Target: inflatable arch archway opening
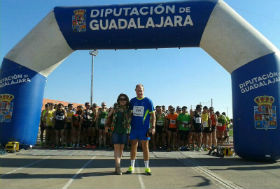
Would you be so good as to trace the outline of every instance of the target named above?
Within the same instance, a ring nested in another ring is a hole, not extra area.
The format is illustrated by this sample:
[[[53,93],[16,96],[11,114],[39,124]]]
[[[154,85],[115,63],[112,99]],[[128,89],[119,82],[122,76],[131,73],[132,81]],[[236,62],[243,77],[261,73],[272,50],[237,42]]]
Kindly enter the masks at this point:
[[[0,114],[0,142],[5,143],[13,138],[23,144],[32,144],[36,142],[44,89],[47,76],[73,51],[81,49],[129,49],[152,48],[181,47],[201,47],[229,72],[232,77],[233,111],[234,125],[234,144],[236,153],[243,158],[254,159],[276,159],[280,158],[279,101],[279,95],[280,61],[279,50],[261,34],[249,24],[224,2],[220,0],[188,0],[177,2],[138,4],[118,5],[91,7],[56,7],[21,41],[6,55],[3,61],[0,74],[0,99],[1,103]]]

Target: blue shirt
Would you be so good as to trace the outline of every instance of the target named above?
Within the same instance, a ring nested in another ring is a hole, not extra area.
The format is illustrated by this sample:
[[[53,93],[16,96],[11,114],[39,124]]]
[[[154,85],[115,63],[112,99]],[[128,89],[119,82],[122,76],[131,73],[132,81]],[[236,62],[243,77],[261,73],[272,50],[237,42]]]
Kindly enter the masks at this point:
[[[135,97],[136,98],[131,99],[130,104],[130,109],[132,112],[131,129],[138,129],[136,130],[143,129],[148,129],[150,124],[150,113],[154,111],[154,107],[152,102],[149,98],[145,97],[143,99],[139,99]]]

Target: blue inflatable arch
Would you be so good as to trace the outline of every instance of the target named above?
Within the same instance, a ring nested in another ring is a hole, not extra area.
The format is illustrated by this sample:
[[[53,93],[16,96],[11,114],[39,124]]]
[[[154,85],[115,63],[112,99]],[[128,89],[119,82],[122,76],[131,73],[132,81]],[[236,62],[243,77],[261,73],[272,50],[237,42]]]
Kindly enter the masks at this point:
[[[264,159],[278,159],[280,155],[279,104],[279,87],[280,69],[279,50],[224,2],[220,0],[189,0],[177,2],[141,4],[118,5],[91,7],[57,7],[51,12],[21,41],[6,55],[3,61],[0,74],[0,134],[1,144],[13,139],[25,144],[34,144],[36,140],[45,85],[47,76],[73,51],[81,49],[133,49],[179,47],[201,47],[229,72],[232,77],[233,111],[234,123],[234,144],[236,153],[243,158]]]

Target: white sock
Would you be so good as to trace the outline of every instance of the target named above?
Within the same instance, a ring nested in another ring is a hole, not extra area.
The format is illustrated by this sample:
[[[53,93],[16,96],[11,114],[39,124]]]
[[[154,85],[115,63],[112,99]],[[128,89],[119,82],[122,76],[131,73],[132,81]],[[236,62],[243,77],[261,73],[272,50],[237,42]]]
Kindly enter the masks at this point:
[[[144,161],[145,167],[145,168],[149,168],[149,159],[148,161]]]
[[[131,165],[134,169],[135,165],[135,160],[131,160]]]

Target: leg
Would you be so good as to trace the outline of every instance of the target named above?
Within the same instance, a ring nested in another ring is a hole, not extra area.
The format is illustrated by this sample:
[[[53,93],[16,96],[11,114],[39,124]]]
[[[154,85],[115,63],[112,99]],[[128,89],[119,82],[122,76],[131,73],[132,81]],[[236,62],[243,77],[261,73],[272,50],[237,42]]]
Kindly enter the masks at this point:
[[[130,158],[131,160],[135,160],[136,158],[137,149],[138,145],[138,140],[131,140],[131,149]]]
[[[200,131],[198,134],[197,132],[197,137],[198,147],[201,148],[202,142],[202,134]]]
[[[174,131],[172,133],[172,147],[174,151],[176,147],[175,147],[177,143],[176,144],[177,140],[177,133],[178,132]]]
[[[202,134],[202,143],[204,146],[205,147],[206,147],[207,141],[206,133],[203,131]]]
[[[130,140],[131,142],[131,153],[130,151],[131,166],[129,168],[126,173],[128,174],[132,174],[134,170],[136,156],[138,144],[138,140],[136,139],[132,140]]]
[[[149,140],[143,140],[141,141],[143,152],[144,161],[148,161],[149,159]]]
[[[103,146],[102,145],[102,131],[103,130],[99,129],[99,147]]]
[[[168,131],[167,135],[168,133],[168,148],[171,148],[171,133],[172,135],[171,131],[168,130],[167,133]]]
[[[59,130],[57,129],[55,129],[55,145],[58,146],[59,140]]]
[[[149,140],[143,140],[141,141],[143,152],[144,161],[145,167],[145,174],[147,175],[151,175],[151,171],[149,165]]]
[[[207,136],[208,144],[207,142],[209,149],[211,147],[212,143],[211,133],[209,132],[208,131]]]
[[[212,145],[215,146],[217,146],[217,141],[216,134],[216,130],[213,130],[211,134],[212,141]]]
[[[120,144],[114,144],[114,153],[115,161],[115,165],[116,169],[118,167],[120,167]]]
[[[105,129],[102,129],[102,135],[104,147],[106,147],[106,136]]]

